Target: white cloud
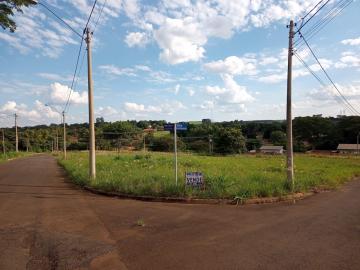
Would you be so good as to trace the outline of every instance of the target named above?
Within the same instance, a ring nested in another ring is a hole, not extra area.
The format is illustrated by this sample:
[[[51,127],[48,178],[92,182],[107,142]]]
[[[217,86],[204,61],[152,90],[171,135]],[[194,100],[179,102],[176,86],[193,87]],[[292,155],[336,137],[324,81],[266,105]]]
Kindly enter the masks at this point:
[[[105,117],[112,116],[118,114],[118,111],[114,108],[110,106],[106,106],[104,107],[100,106],[95,112],[96,115],[99,116]]]
[[[162,51],[160,54],[160,59],[169,64],[177,64],[192,61],[197,61],[204,57],[205,50],[202,46],[207,42],[207,38],[204,32],[200,29],[198,24],[190,17],[182,19],[175,19],[167,18],[160,28],[154,31],[154,37]]]
[[[337,68],[357,67],[360,67],[360,57],[357,56],[353,53],[346,53],[345,55],[340,58],[339,62],[336,63],[335,66]]]
[[[221,76],[223,80],[224,84],[224,88],[222,88],[218,86],[207,86],[205,90],[208,94],[216,96],[219,101],[220,102],[230,104],[240,104],[252,101],[255,99],[247,92],[247,90],[245,86],[238,85],[237,83],[232,76],[228,74],[225,74]]]
[[[70,76],[62,76],[58,74],[50,73],[37,73],[38,76],[45,79],[53,81],[72,81],[72,76],[68,75]]]
[[[329,86],[318,88],[320,89],[313,90],[309,92],[309,96],[317,100],[334,100],[334,98],[340,98],[339,94],[336,89],[331,85],[327,85]],[[342,95],[349,100],[356,100],[356,105],[360,100],[360,85],[355,85],[351,84],[345,85],[336,84],[337,88],[341,91]]]
[[[176,96],[179,92],[180,88],[180,84],[177,84],[175,87],[174,92]]]
[[[132,33],[128,33],[125,38],[125,43],[130,47],[134,47],[136,46],[141,47],[145,47],[146,44],[149,43],[150,40],[148,36],[145,32],[130,32]]]
[[[247,58],[240,58],[236,56],[230,56],[222,60],[220,60],[211,62],[204,64],[204,68],[209,71],[221,74],[242,75],[253,75],[257,73],[256,66],[256,61],[255,59]]]
[[[67,86],[56,82],[50,85],[51,91],[50,96],[52,101],[56,104],[62,103],[66,103],[71,89]],[[87,104],[88,98],[87,92],[85,91],[81,93],[80,92],[72,91],[70,101],[71,104]]]
[[[28,125],[29,123],[34,124],[41,124],[48,123],[55,120],[59,120],[60,116],[58,112],[49,107],[44,105],[43,103],[38,100],[35,100],[33,108],[28,108],[27,104],[18,104],[14,101],[7,101],[4,105],[0,107],[0,115],[10,116],[16,113],[18,116],[18,125],[21,126]],[[12,117],[8,117],[6,123],[7,125],[12,126],[14,121]]]
[[[195,95],[195,91],[194,90],[190,88],[189,90],[188,88],[188,93],[190,97],[191,95],[191,97]]]
[[[12,34],[4,33],[0,33],[0,39],[8,43],[8,45],[18,50],[23,54],[27,54],[34,50],[38,50],[41,55],[56,59],[62,53],[64,46],[77,44],[79,43],[73,37],[74,34],[61,26],[51,17],[46,16],[39,7],[30,7],[24,9],[24,13],[14,15],[17,26],[17,30]]]
[[[359,38],[349,39],[342,40],[341,43],[345,45],[357,46],[360,45],[360,36]]]
[[[112,65],[100,65],[99,68],[100,69],[104,71],[109,74],[114,75],[119,75],[119,76],[123,75],[133,77],[137,76],[134,69],[130,68],[120,68],[116,66]]]
[[[265,1],[257,0],[232,1],[226,0],[200,1],[178,0],[170,0],[166,1],[161,1],[157,4],[148,4],[141,7],[143,8],[134,8],[136,16],[128,15],[133,20],[133,24],[153,38],[160,48],[160,59],[165,62],[173,65],[192,61],[196,62],[205,57],[205,46],[210,38],[218,38],[227,39],[231,38],[236,31],[244,31],[248,30],[252,27],[266,27],[276,21],[284,21],[304,14],[304,12],[317,3],[317,0],[297,0],[289,1],[283,0],[277,1],[269,0]]]
[[[136,115],[147,115],[152,113],[159,114],[173,115],[175,112],[181,109],[185,109],[186,108],[181,102],[177,101],[166,101],[157,106],[140,104],[132,102],[125,102],[124,104],[124,108],[126,112],[135,114]]]
[[[279,60],[278,58],[270,56],[271,57],[263,57],[259,63],[261,65],[268,65],[277,63]]]

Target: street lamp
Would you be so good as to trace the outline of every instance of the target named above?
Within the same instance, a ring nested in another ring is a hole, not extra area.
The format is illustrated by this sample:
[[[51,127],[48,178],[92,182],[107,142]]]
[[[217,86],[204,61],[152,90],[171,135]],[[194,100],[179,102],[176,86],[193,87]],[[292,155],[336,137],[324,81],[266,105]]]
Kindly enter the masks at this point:
[[[63,130],[63,147],[64,159],[66,159],[66,132],[65,115],[65,111],[59,112],[55,107],[50,105],[51,104],[46,104],[44,105],[54,110],[62,116]],[[58,149],[58,132],[57,134],[57,151]],[[57,133],[57,128],[56,131]]]

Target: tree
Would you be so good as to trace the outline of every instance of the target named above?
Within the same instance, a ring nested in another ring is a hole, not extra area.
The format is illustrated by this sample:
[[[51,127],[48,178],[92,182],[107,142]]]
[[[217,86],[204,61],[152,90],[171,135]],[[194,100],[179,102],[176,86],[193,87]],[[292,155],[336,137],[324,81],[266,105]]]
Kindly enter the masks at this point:
[[[271,132],[270,138],[271,142],[275,145],[285,146],[286,144],[286,134],[283,132],[279,130],[278,130]]]
[[[1,26],[4,30],[8,28],[10,32],[14,32],[16,29],[16,25],[15,21],[10,17],[14,15],[14,12],[21,12],[22,14],[22,7],[28,7],[28,6],[37,4],[35,1],[31,0],[5,0],[0,2],[0,24]]]
[[[240,128],[223,128],[215,138],[215,148],[216,152],[223,154],[232,154],[241,153],[245,151],[246,150],[245,141]]]

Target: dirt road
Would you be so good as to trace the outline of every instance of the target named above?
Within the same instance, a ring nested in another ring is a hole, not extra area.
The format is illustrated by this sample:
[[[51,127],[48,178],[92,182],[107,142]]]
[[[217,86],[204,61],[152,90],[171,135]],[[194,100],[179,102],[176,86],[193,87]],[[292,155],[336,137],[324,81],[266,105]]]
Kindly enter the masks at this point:
[[[360,181],[353,181],[338,191],[319,194],[292,205],[287,203],[271,205],[233,206],[189,205],[142,202],[103,197],[80,190],[68,183],[63,171],[51,156],[40,155],[8,162],[0,165],[0,269],[8,270],[19,269],[203,269],[360,269]]]

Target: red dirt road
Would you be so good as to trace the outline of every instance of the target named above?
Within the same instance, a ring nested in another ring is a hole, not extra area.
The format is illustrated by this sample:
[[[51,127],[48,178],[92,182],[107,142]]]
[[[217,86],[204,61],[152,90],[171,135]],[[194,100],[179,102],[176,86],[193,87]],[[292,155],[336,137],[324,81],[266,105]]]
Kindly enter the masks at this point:
[[[340,190],[316,195],[294,204],[254,205],[240,206],[192,205],[143,202],[104,197],[80,190],[68,183],[63,171],[51,156],[39,155],[8,162],[0,165],[0,269],[8,270],[19,269],[204,269],[360,269],[360,181],[352,181]]]

